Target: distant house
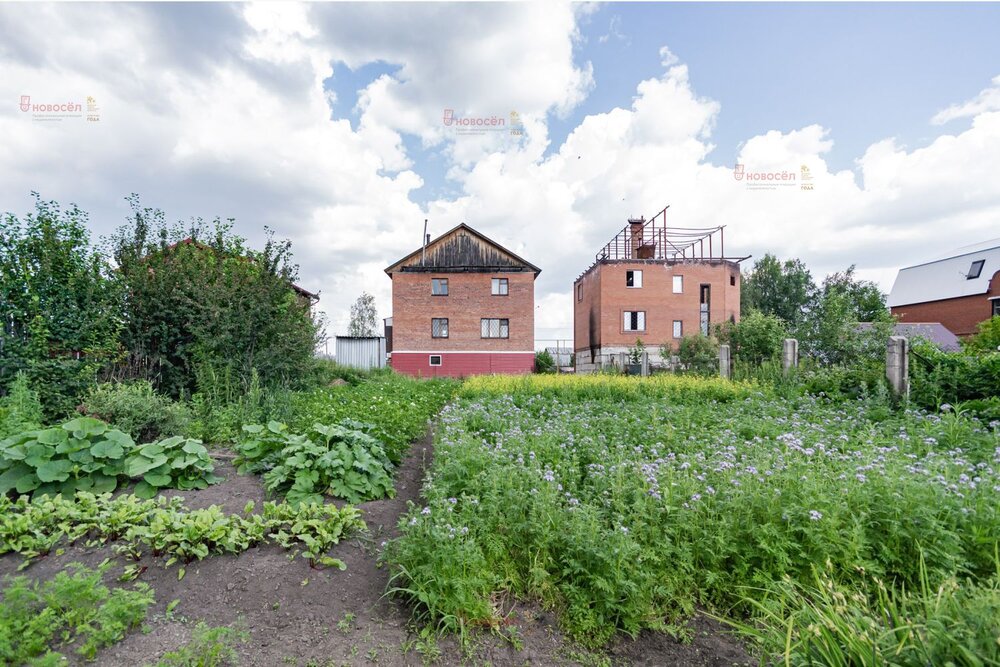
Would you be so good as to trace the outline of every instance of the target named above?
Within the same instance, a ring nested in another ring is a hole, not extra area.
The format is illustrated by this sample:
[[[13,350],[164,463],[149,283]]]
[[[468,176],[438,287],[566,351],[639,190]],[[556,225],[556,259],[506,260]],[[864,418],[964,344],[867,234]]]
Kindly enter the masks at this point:
[[[398,371],[417,376],[461,376],[492,373],[528,373],[534,369],[534,283],[540,269],[463,223],[414,251],[385,269],[392,281],[392,318],[386,322],[391,367]]]
[[[965,337],[975,333],[980,322],[1000,314],[1000,238],[970,246],[960,248],[940,258],[901,269],[897,276],[887,301],[892,313],[902,323],[939,322],[958,337]]]
[[[710,333],[712,324],[738,320],[740,316],[740,263],[747,257],[725,257],[723,227],[700,229],[666,227],[666,208],[647,222],[644,218],[630,219],[625,228],[597,253],[594,263],[574,282],[574,347],[577,372],[593,372],[611,363],[641,340],[652,361],[660,361],[660,347],[675,353],[683,337],[698,333]]]
[[[905,337],[911,339],[921,338],[936,346],[941,350],[947,352],[959,351],[961,348],[960,339],[940,323],[936,322],[917,323],[903,323],[899,322],[894,325],[892,335]],[[859,323],[859,329],[863,331],[872,328],[872,323]]]

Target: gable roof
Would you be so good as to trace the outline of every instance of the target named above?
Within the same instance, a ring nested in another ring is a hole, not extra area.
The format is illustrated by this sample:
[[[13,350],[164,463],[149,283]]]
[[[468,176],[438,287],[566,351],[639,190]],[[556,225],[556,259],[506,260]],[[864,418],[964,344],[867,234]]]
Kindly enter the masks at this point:
[[[421,247],[386,268],[385,272],[390,275],[397,272],[510,272],[531,271],[537,276],[542,270],[530,263],[464,223],[462,223],[428,243],[425,248]]]
[[[892,307],[987,293],[991,279],[1000,269],[1000,238],[956,249],[943,257],[900,269],[887,300],[887,305]],[[974,263],[980,260],[984,262],[977,278],[967,278]]]

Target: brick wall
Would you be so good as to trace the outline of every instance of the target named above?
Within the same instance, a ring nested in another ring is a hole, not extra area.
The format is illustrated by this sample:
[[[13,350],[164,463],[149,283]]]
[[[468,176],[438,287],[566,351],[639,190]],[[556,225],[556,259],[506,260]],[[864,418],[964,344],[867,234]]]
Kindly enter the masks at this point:
[[[534,351],[534,274],[530,272],[498,273],[415,273],[397,272],[392,275],[393,329],[393,351]],[[480,318],[505,318],[510,320],[509,339],[482,339]],[[449,338],[431,338],[431,318],[447,318],[449,322]],[[509,279],[509,293],[506,297],[491,295],[491,281],[493,277]],[[432,296],[431,278],[448,278],[448,296]]]
[[[733,317],[738,321],[740,316],[740,267],[735,263],[631,261],[598,264],[574,285],[583,287],[583,301],[575,301],[575,346],[577,353],[590,347],[592,338],[585,324],[590,312],[600,312],[596,346],[605,347],[631,347],[639,338],[649,347],[658,347],[666,342],[676,349],[679,339],[673,339],[673,320],[681,320],[683,336],[700,332],[700,285],[710,285],[710,324],[720,323]],[[645,332],[624,331],[622,314],[626,311],[645,311]],[[626,273],[629,269],[643,271],[642,288],[631,288],[626,285]],[[683,293],[673,294],[673,276],[683,276]]]

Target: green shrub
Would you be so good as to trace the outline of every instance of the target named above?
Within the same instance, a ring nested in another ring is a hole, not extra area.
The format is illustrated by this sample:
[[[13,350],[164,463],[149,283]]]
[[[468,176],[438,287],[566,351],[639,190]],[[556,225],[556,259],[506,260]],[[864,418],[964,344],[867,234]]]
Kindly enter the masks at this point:
[[[183,439],[179,436],[137,447],[129,435],[110,427],[102,421],[88,417],[79,417],[60,426],[42,430],[28,431],[0,441],[0,495],[9,493],[39,495],[72,494],[77,491],[112,492],[126,479],[142,477],[136,489],[137,494],[150,497],[161,487],[202,488],[219,480],[212,473],[214,465],[200,441]]]
[[[240,472],[262,473],[266,489],[271,493],[283,494],[290,504],[323,503],[325,493],[345,499],[353,503],[394,495],[390,471],[393,467],[378,441],[361,430],[365,425],[347,420],[338,424],[326,425],[316,424],[304,434],[289,433],[286,424],[271,422],[266,425],[248,425],[243,428],[247,437],[236,446],[239,453],[236,463]]]
[[[91,570],[75,562],[46,583],[32,582],[24,577],[9,578],[0,598],[0,663],[13,665],[30,664],[64,664],[65,659],[54,649],[73,643],[78,643],[77,654],[86,659],[93,659],[99,649],[123,639],[126,634],[145,620],[148,608],[154,603],[153,591],[142,582],[129,589],[109,590],[102,582],[103,569]]]
[[[910,398],[915,404],[932,410],[945,403],[953,405],[957,402],[984,399],[1000,396],[1000,352],[977,354],[966,352],[946,353],[929,344],[918,342],[913,344],[910,362],[911,388]]]
[[[539,373],[555,373],[557,370],[555,361],[550,353],[546,349],[535,353],[535,361],[534,372]]]
[[[130,383],[104,383],[96,386],[85,397],[79,410],[84,414],[102,420],[127,433],[137,442],[150,442],[166,436],[186,435],[190,428],[193,415],[187,406],[155,392],[151,382],[141,380]]]
[[[718,327],[718,337],[720,341],[731,345],[735,364],[758,365],[779,355],[782,348],[782,342],[788,335],[786,323],[777,316],[764,314],[758,311],[750,311],[737,323],[726,323]]]
[[[1000,351],[1000,316],[995,316],[990,319],[982,322],[978,325],[976,334],[966,342],[966,349],[971,351],[981,353],[990,353]]]
[[[678,357],[685,370],[698,375],[714,375],[719,373],[719,346],[716,340],[699,333],[694,335],[685,336],[679,344]]]
[[[30,388],[27,375],[23,373],[18,373],[9,387],[6,395],[0,398],[0,440],[15,433],[40,428],[43,419],[42,408],[38,394]]]

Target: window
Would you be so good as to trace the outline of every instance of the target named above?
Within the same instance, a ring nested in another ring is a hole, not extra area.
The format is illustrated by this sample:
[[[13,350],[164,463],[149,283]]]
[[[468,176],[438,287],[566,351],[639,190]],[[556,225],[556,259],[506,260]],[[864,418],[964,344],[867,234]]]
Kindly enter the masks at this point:
[[[448,318],[432,318],[432,338],[449,338],[448,327]]]
[[[582,284],[578,284],[576,289],[577,293],[577,299],[578,301],[582,301],[583,295]]]
[[[736,279],[735,275],[731,275],[730,278],[730,284],[731,286],[735,286],[736,284]]]
[[[432,281],[432,295],[437,296],[448,296],[448,279],[444,278],[434,278]]]
[[[709,335],[710,315],[711,291],[711,286],[703,283],[700,287],[700,329],[702,334],[706,336]]]
[[[442,366],[442,359],[441,355],[429,355],[429,366]]]
[[[635,331],[645,331],[645,311],[624,311],[623,316],[623,330],[628,332]]]
[[[683,276],[673,276],[672,288],[672,292],[676,294],[683,293]]]
[[[980,277],[982,270],[984,266],[985,260],[976,260],[972,262],[969,272],[966,277],[969,279],[975,279]]]
[[[630,288],[642,288],[642,270],[628,270],[626,273],[626,286]]]
[[[481,338],[509,338],[509,319],[487,318],[481,318]]]
[[[678,339],[683,337],[683,330],[682,321],[678,320],[673,320],[673,337]]]
[[[992,300],[992,317],[996,317],[1000,316],[1000,298],[996,298]]]
[[[506,296],[509,292],[508,278],[493,278],[492,280],[491,291],[492,295],[501,295]]]

